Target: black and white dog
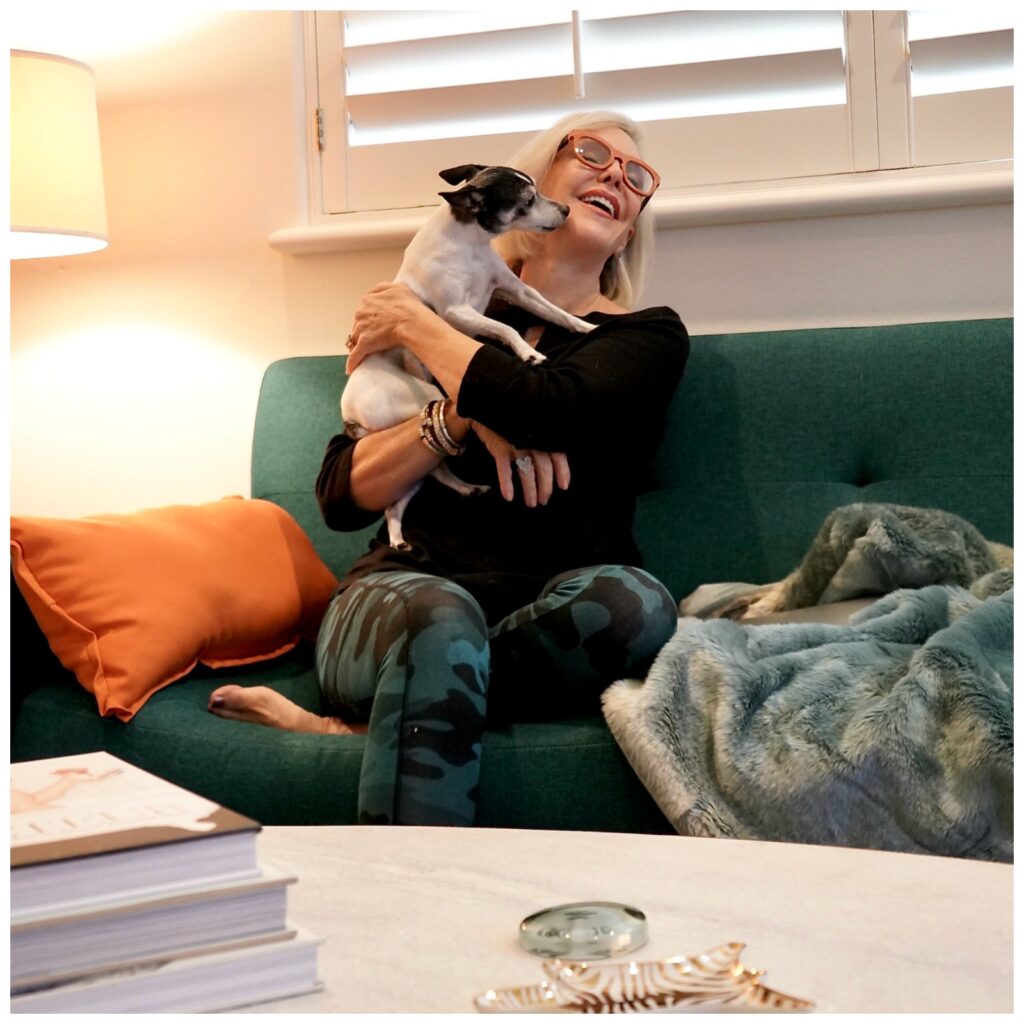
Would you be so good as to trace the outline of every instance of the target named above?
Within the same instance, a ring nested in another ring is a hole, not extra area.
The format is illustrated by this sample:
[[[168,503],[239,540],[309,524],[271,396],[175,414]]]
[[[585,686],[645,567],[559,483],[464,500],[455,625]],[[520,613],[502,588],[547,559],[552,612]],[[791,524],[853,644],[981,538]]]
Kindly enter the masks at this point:
[[[467,183],[456,191],[439,193],[445,202],[411,240],[395,281],[406,284],[422,301],[446,321],[469,336],[484,336],[500,340],[526,362],[539,363],[545,360],[510,327],[483,315],[493,294],[552,323],[577,332],[589,332],[595,326],[561,310],[516,277],[491,247],[491,240],[508,230],[551,231],[565,224],[570,209],[541,195],[530,177],[514,169],[497,166],[464,165],[439,172],[448,184]],[[445,397],[421,361],[403,347],[369,355],[351,374],[341,397],[341,413],[348,435],[358,438],[417,416],[428,402]],[[391,546],[403,549],[401,518],[409,501],[419,488],[419,484],[385,511]],[[487,488],[467,485],[442,463],[431,474],[461,494],[479,493]]]

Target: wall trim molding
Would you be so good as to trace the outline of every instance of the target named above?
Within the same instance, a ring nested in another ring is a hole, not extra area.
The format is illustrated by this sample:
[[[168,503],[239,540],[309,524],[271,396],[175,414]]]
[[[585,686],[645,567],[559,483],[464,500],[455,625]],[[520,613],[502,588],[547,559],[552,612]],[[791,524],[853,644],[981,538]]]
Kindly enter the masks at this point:
[[[1002,160],[983,163],[854,173],[818,177],[671,190],[657,195],[650,204],[658,230],[884,213],[1013,203],[1013,160]],[[427,207],[331,215],[311,224],[281,229],[270,234],[268,242],[276,251],[293,255],[403,248],[436,207]]]

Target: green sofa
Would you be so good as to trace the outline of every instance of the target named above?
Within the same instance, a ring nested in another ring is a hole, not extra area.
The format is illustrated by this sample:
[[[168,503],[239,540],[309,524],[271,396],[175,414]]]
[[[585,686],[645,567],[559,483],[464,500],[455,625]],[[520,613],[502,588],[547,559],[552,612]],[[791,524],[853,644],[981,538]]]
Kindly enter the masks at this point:
[[[658,488],[642,499],[636,530],[648,567],[680,599],[702,583],[733,580],[760,583],[779,579],[795,567],[829,510],[852,502],[889,502],[947,509],[971,521],[989,540],[1012,544],[1012,320],[987,320],[696,337],[661,452]],[[269,824],[353,824],[363,737],[296,734],[220,719],[206,712],[208,693],[223,681],[272,685],[307,708],[319,709],[310,645],[244,670],[200,670],[157,693],[129,724],[98,716],[93,698],[57,663],[16,590],[12,590],[12,759],[20,760],[104,749]],[[484,735],[478,824],[485,826],[664,832],[672,829],[631,770],[600,717],[568,721],[515,724]],[[325,443],[338,429],[342,361],[337,357],[299,357],[274,362],[266,371],[255,421],[251,495],[280,503],[305,528],[324,560],[338,575],[366,543],[368,532],[338,535],[324,528],[312,490]]]

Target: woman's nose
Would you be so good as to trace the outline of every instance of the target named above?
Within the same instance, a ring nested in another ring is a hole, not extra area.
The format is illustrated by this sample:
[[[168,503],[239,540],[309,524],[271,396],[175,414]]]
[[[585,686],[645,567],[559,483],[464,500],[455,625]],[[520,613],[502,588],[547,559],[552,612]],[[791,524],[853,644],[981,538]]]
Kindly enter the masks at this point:
[[[600,172],[599,180],[605,180],[622,184],[624,173],[623,164],[621,158],[615,157],[610,165]]]

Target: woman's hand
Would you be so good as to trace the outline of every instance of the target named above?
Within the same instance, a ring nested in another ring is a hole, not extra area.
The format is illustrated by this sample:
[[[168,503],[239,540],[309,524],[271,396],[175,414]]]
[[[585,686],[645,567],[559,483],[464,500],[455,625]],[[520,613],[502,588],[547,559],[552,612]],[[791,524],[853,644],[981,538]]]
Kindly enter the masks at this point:
[[[414,336],[430,328],[430,321],[438,318],[407,285],[388,282],[377,285],[364,295],[354,315],[353,326],[346,344],[348,351],[347,373],[351,373],[368,355],[404,344],[403,337]]]
[[[355,313],[351,333],[346,343],[349,353],[346,370],[353,372],[368,355],[399,346],[406,348],[425,366],[444,392],[457,404],[461,384],[467,368],[483,344],[453,327],[420,300],[407,285],[390,282],[377,285],[364,295]]]
[[[525,504],[530,508],[547,505],[556,485],[563,490],[568,488],[570,481],[569,464],[565,453],[554,453],[517,449],[501,436],[474,420],[471,427],[480,438],[495,461],[501,494],[508,502],[514,499],[513,470],[518,474],[522,488]]]

